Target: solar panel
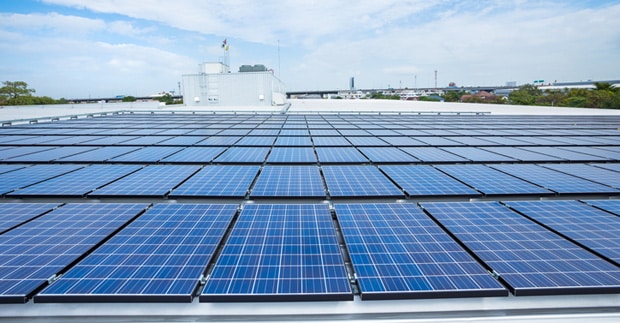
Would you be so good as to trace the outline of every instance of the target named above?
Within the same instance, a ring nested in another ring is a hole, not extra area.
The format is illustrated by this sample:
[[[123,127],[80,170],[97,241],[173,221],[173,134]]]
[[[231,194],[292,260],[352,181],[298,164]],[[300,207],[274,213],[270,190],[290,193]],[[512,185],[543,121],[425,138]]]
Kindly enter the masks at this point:
[[[265,166],[262,170],[252,190],[251,197],[258,197],[324,197],[326,193],[318,166]]]
[[[305,137],[297,136],[280,136],[276,139],[275,144],[275,146],[312,146],[312,143],[309,136]]]
[[[247,193],[259,169],[259,166],[223,165],[210,165],[205,167],[170,193],[170,197],[189,197],[212,196],[243,197]]]
[[[267,159],[267,163],[316,163],[317,159],[315,154],[313,148],[309,147],[273,147]]]
[[[53,164],[49,165],[37,165],[12,171],[12,172],[5,173],[0,175],[0,194],[2,194],[37,183],[47,179],[67,173],[83,167],[78,165],[62,165]]]
[[[14,191],[7,196],[17,196],[21,197],[30,196],[83,196],[88,193],[119,178],[124,176],[141,168],[141,166],[131,165],[92,165],[61,176],[56,177],[20,190]]]
[[[588,147],[580,146],[578,147],[561,147],[561,149],[570,151],[575,152],[583,153],[603,158],[603,159],[613,161],[620,161],[620,151],[614,151],[606,149],[593,147]]]
[[[215,159],[214,162],[225,163],[263,163],[267,154],[271,149],[268,147],[231,147]]]
[[[369,158],[372,162],[379,163],[399,162],[401,163],[418,162],[419,160],[401,150],[397,148],[391,147],[359,147],[360,151]]]
[[[469,160],[441,149],[434,147],[403,147],[402,150],[410,154],[420,160],[426,162],[436,163],[441,162],[464,162]]]
[[[610,170],[617,172],[620,172],[620,163],[611,163],[603,164],[599,163],[595,163],[590,165]]]
[[[314,300],[352,300],[353,296],[328,206],[324,204],[309,205],[289,204],[247,204],[241,212],[208,279],[200,297],[201,302],[233,301]]]
[[[349,136],[345,138],[355,146],[388,146],[390,145],[386,142],[376,137],[364,136]]]
[[[0,235],[0,293],[0,303],[24,303],[39,288],[96,245],[146,208],[147,204],[116,204],[90,203],[88,204],[69,204],[59,208],[45,215]]]
[[[401,187],[402,187],[409,196],[480,196],[480,193],[468,187],[460,182],[430,166],[422,165],[397,165],[389,166],[380,166],[380,168]]]
[[[490,296],[508,296],[508,291],[482,266],[415,205],[409,204],[336,204],[335,208],[361,291],[361,300],[374,299],[422,298]]]
[[[439,165],[435,167],[475,189],[487,195],[531,194],[542,195],[551,194],[553,193],[543,188],[498,171],[483,165]]]
[[[49,211],[58,206],[60,204],[54,203],[2,203],[0,206],[0,234],[1,234],[20,224]]]
[[[140,149],[140,147],[134,146],[104,146],[96,149],[73,155],[65,157],[60,158],[56,161],[69,162],[102,162],[127,153]]]
[[[15,162],[47,162],[55,160],[63,157],[85,152],[95,149],[94,147],[74,146],[69,146],[65,147],[55,147],[57,148],[42,151],[14,157],[10,158],[4,159],[4,161]]]
[[[613,171],[584,164],[542,164],[540,166],[558,171],[592,181],[616,188],[620,188],[620,174]]]
[[[356,148],[350,147],[315,147],[318,158],[321,163],[365,163],[369,162],[367,158],[362,155]]]
[[[183,147],[162,147],[150,146],[152,147],[147,147],[125,154],[115,157],[108,161],[115,162],[134,162],[139,163],[152,162],[156,162],[181,150]]]
[[[315,146],[348,146],[352,145],[343,137],[329,136],[324,136],[320,137],[312,137],[312,140]]]
[[[453,203],[431,202],[422,203],[422,207],[438,220],[481,260],[503,281],[507,283],[515,296],[528,295],[544,295],[606,293],[620,293],[620,268],[608,262],[571,242],[495,202],[474,203],[470,202],[457,202]]]
[[[245,137],[244,137],[235,144],[235,146],[265,146],[270,147],[273,145],[276,138],[275,136],[247,136]]]
[[[620,216],[620,200],[584,200],[584,202],[590,205],[592,205],[596,207],[615,214],[619,216]]]
[[[169,145],[174,146],[178,145],[185,146],[191,146],[200,142],[207,138],[204,136],[177,136],[169,139],[158,142],[157,145]],[[179,129],[170,129],[166,131],[181,130]],[[187,130],[182,130],[185,131]]]
[[[374,166],[365,166],[354,165],[350,166],[323,166],[322,168],[329,193],[333,197],[352,197],[375,196],[404,196],[403,192],[399,189]]]
[[[517,160],[507,156],[501,155],[475,147],[443,147],[443,149],[449,152],[463,157],[476,162],[504,162],[515,161]]]
[[[123,145],[130,145],[147,146],[154,145],[161,142],[173,138],[169,136],[156,136],[152,135],[150,136],[143,136],[123,142]],[[157,130],[158,133],[161,130]],[[132,133],[130,134],[134,134],[136,133]]]
[[[534,220],[541,223],[564,236],[607,258],[620,265],[620,220],[617,216],[576,201],[534,201],[504,202],[510,207],[516,210]]]
[[[29,165],[21,164],[8,164],[4,165],[0,165],[0,174],[1,174],[24,168],[28,166]]]
[[[507,156],[516,160],[532,162],[549,161],[562,161],[563,159],[554,156],[542,154],[517,147],[486,147],[482,149],[495,153]]]
[[[202,146],[230,146],[235,144],[241,137],[237,136],[212,136],[198,143],[197,144],[197,145]]]
[[[568,150],[562,149],[558,147],[525,147],[524,149],[545,154],[572,161],[597,161],[606,160],[609,158],[597,157],[599,156],[590,155]]]
[[[154,206],[67,272],[63,276],[33,298],[38,303],[50,302],[191,302],[199,281],[237,210],[237,205],[211,204],[158,204]]]
[[[562,194],[563,193],[618,193],[620,191],[611,187],[596,183],[573,176],[535,165],[529,164],[503,164],[501,165],[492,165],[491,167],[536,184]]]
[[[161,160],[162,162],[185,163],[206,163],[210,162],[226,148],[220,147],[188,147]]]
[[[394,146],[426,146],[426,144],[419,141],[406,136],[393,136],[389,137],[378,137],[382,140],[385,141],[391,145]]]
[[[150,165],[132,174],[92,192],[87,195],[89,196],[163,196],[198,170],[200,166],[178,165]]]

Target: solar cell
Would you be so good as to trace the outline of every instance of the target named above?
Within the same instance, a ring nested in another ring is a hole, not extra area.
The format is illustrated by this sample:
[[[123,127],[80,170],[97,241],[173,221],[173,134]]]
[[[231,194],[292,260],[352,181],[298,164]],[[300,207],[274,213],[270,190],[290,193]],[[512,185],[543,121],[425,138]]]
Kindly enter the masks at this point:
[[[501,155],[485,150],[475,147],[443,147],[442,149],[454,154],[464,157],[475,162],[505,162],[516,161],[516,159],[506,156]]]
[[[601,255],[620,265],[620,220],[617,216],[576,201],[562,200],[564,201],[533,201],[505,202],[505,204],[534,220],[541,223],[564,236]]]
[[[17,196],[21,197],[30,196],[82,196],[98,188],[141,168],[141,166],[133,165],[111,165],[92,165],[45,181],[13,192],[8,194],[8,196]]]
[[[356,148],[350,147],[315,147],[318,158],[321,163],[365,163],[369,162],[367,158],[362,155]]]
[[[322,136],[318,137],[312,137],[312,140],[315,146],[348,146],[352,145],[343,137],[329,136]]]
[[[469,160],[441,149],[434,147],[403,147],[402,150],[410,154],[420,160],[426,162],[438,163],[439,162],[464,162]]]
[[[1,234],[20,224],[49,211],[58,206],[60,204],[54,203],[2,203],[0,206],[0,234]]]
[[[235,144],[235,146],[265,146],[270,147],[273,145],[276,138],[275,136],[247,136],[245,137],[244,137]]]
[[[206,163],[210,162],[217,156],[226,148],[223,147],[188,147],[161,160],[162,162],[185,163]]]
[[[252,190],[251,197],[324,197],[326,194],[320,172],[318,167],[314,166],[265,166],[262,170]]]
[[[231,147],[215,159],[214,162],[223,163],[263,163],[270,149],[269,147]]]
[[[393,162],[402,163],[419,162],[419,160],[412,156],[397,148],[393,147],[359,147],[360,151],[369,158],[372,162],[377,163],[388,163]]]
[[[233,301],[312,300],[352,300],[353,296],[338,243],[329,208],[324,204],[309,205],[289,204],[247,204],[241,212],[208,279],[200,297],[201,302]]]
[[[411,204],[336,204],[335,208],[361,291],[361,300],[372,299],[423,298],[489,296],[507,296],[509,292],[445,232],[416,206]]]
[[[183,196],[188,197],[213,196],[241,197],[245,196],[259,169],[259,166],[224,165],[210,165],[205,167],[170,193],[170,197],[179,197]]]
[[[487,195],[533,194],[542,195],[551,194],[553,193],[543,188],[498,171],[483,165],[439,165],[435,167],[475,189]]]
[[[68,162],[102,162],[113,158],[136,150],[142,148],[135,146],[104,146],[106,147],[101,147],[81,153],[69,156],[64,157],[57,159],[57,161]]]
[[[309,147],[273,147],[267,159],[267,163],[316,163],[317,159],[315,154],[313,148]]]
[[[347,136],[346,139],[351,142],[354,146],[388,146],[390,145],[386,142],[376,137],[364,136]]]
[[[403,192],[399,189],[374,166],[365,166],[354,165],[350,166],[324,166],[322,167],[329,194],[333,197],[351,197],[374,196],[404,196]]]
[[[0,235],[0,293],[0,303],[23,303],[39,288],[48,282],[51,278],[91,249],[146,208],[147,204],[131,204],[127,203],[119,204],[91,203],[87,204],[67,204],[45,215]]]
[[[160,147],[152,146],[139,149],[113,158],[108,161],[115,162],[133,162],[137,163],[156,162],[181,150],[183,147]]]
[[[146,167],[119,180],[107,185],[88,194],[89,196],[163,196],[198,170],[200,166],[178,165],[152,165]]]
[[[501,205],[496,202],[473,203],[469,202],[423,202],[422,206],[480,259],[495,272],[499,279],[507,283],[515,296],[528,295],[548,295],[602,293],[616,293],[620,291],[620,269],[616,266]]]
[[[542,164],[540,166],[558,171],[592,181],[616,188],[620,188],[620,175],[611,170],[596,167],[585,164]]]
[[[2,194],[40,182],[44,180],[58,176],[75,170],[84,167],[77,165],[62,165],[52,164],[50,165],[37,165],[12,171],[12,172],[5,173],[0,175],[0,194]]]
[[[237,136],[211,136],[204,140],[196,144],[196,145],[203,146],[230,146],[235,144],[241,137]]]
[[[619,190],[610,187],[573,176],[555,171],[550,169],[531,164],[503,164],[501,165],[492,165],[491,167],[549,189],[558,193],[616,193],[620,192]]]
[[[280,136],[276,138],[275,146],[312,146],[312,143],[309,136],[304,137],[298,136]]]
[[[145,302],[191,302],[199,281],[237,210],[237,205],[213,204],[157,204],[150,209],[118,233],[40,293],[34,297],[35,302]]]
[[[619,216],[620,216],[620,200],[585,200],[586,203],[592,205],[596,207],[615,214]]]
[[[478,196],[482,194],[468,187],[460,182],[430,166],[422,165],[397,165],[389,166],[385,165],[379,167],[401,187],[402,187],[409,196]]]

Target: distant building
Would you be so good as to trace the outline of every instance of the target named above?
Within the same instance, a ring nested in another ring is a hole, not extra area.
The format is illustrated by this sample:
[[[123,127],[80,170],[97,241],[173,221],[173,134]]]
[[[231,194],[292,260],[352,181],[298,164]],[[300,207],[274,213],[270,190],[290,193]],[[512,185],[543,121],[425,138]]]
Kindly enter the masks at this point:
[[[189,74],[182,77],[184,90],[183,99],[186,106],[269,106],[286,104],[286,92],[284,84],[269,70],[263,65],[242,65],[237,73],[231,73],[228,66],[222,63],[202,63],[198,74]]]

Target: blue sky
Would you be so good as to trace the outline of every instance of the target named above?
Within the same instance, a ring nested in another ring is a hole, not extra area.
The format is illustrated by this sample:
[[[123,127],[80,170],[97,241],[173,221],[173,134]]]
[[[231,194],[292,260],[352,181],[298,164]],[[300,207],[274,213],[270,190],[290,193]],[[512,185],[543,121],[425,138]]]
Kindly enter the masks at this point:
[[[620,79],[620,1],[556,1],[534,0],[462,1],[430,0],[392,1],[360,0],[356,1],[310,0],[273,1],[235,0],[224,1],[198,0],[3,0],[0,11],[0,81],[25,81],[40,94],[57,98],[109,97],[122,94],[141,96],[177,89],[183,75],[197,72],[199,62],[219,61],[224,54],[220,46],[225,37],[230,45],[230,66],[235,72],[241,64],[264,64],[275,70],[289,90],[324,89],[347,89],[350,76],[355,78],[357,88],[410,87],[434,87],[434,71],[438,70],[438,85],[455,82],[459,85],[502,85],[509,80],[522,84],[535,80],[556,81],[603,80]]]

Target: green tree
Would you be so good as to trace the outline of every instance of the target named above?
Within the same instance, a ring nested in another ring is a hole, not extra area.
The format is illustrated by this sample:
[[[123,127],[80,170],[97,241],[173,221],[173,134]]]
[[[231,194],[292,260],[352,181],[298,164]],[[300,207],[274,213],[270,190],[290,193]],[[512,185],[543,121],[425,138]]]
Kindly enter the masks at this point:
[[[517,90],[513,91],[509,94],[509,101],[511,104],[524,105],[535,105],[537,97],[542,96],[542,91],[537,87],[531,84],[526,84],[522,86]]]
[[[134,102],[136,101],[136,97],[132,96],[126,96],[122,98],[122,102]]]
[[[9,101],[12,99],[16,99],[20,97],[26,97],[31,96],[35,91],[34,89],[28,88],[28,83],[21,81],[14,81],[16,82],[9,81],[5,81],[0,89],[0,96],[4,96]]]
[[[445,93],[444,98],[446,102],[456,102],[460,101],[461,97],[468,93],[465,91],[449,91]]]

